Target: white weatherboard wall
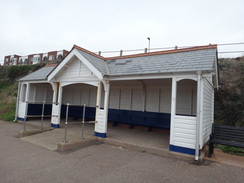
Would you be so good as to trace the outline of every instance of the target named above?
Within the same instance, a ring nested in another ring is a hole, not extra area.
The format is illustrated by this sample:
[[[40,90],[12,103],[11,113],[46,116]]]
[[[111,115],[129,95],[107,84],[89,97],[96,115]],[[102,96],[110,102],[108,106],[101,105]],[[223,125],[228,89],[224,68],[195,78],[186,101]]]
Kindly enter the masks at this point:
[[[21,85],[20,92],[19,104],[18,111],[18,117],[24,119],[25,115],[26,108],[26,104],[25,100],[26,102],[27,89],[27,85],[26,83],[22,83]]]
[[[171,79],[166,79],[162,80],[158,79],[159,80],[154,80],[132,81],[123,81],[111,82],[110,97],[109,104],[109,108],[114,109],[129,110],[140,111],[157,112],[166,113],[170,113],[171,103]]]
[[[174,120],[174,129],[173,141],[175,146],[184,147],[188,148],[195,149],[196,137],[196,117],[187,116],[183,116],[175,115]]]
[[[72,105],[82,105],[86,104],[86,106],[91,107],[95,107],[96,105],[96,96],[97,88],[93,86],[85,84],[72,84],[74,85],[69,85],[64,87],[63,89],[62,104],[66,104],[68,103]]]
[[[53,95],[52,86],[48,83],[38,83],[34,84],[30,84],[30,89],[29,102],[38,103],[42,103],[44,100],[47,104],[51,104],[52,103],[52,99]]]
[[[197,90],[196,92],[197,83],[195,80],[197,76],[188,76],[192,79],[185,79],[174,77],[172,83],[172,98],[171,121],[170,144],[173,151],[181,152],[189,151],[181,148],[191,149],[191,153],[195,149],[196,139],[196,96]]]
[[[200,130],[200,135],[201,133],[200,140],[200,148],[201,148],[207,143],[209,139],[209,135],[211,134],[211,130],[214,116],[214,89],[209,80],[205,78],[203,78],[203,83],[202,106],[202,114],[201,119],[202,117],[202,122]]]
[[[71,61],[65,65],[57,75],[55,79],[56,80],[62,82],[71,82],[75,83],[80,82],[98,81],[97,77],[87,68],[85,64],[76,57],[73,57]]]

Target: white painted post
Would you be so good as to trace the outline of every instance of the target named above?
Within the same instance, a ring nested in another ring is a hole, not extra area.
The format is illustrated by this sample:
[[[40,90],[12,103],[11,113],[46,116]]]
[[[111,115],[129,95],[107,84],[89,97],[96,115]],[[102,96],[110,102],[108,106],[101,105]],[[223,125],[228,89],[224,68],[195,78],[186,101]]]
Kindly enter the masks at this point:
[[[173,77],[172,80],[172,88],[171,103],[171,114],[170,129],[170,145],[174,145],[174,119],[176,112],[176,98],[177,88],[177,84],[176,77]]]
[[[100,133],[100,122],[101,124],[100,119],[100,112],[101,98],[102,88],[102,84],[100,81],[98,84],[97,92],[96,107],[95,123],[94,134],[96,136],[98,136],[98,133]]]
[[[199,136],[200,128],[201,112],[201,88],[202,78],[201,71],[198,71],[197,74],[197,108],[196,125],[196,136],[195,153],[195,161],[198,161],[199,157]]]
[[[100,110],[101,98],[101,92],[102,94],[101,86],[102,88],[101,84],[103,83],[99,82],[98,85],[97,92],[96,107],[96,119],[95,119],[97,122],[97,116],[99,108]]]
[[[101,81],[98,86],[97,97],[96,121],[95,126],[95,130],[94,135],[96,136],[105,138],[106,137],[107,129],[108,110],[109,100],[109,92],[110,86],[109,81],[103,81],[105,93],[104,102],[104,109],[100,109],[101,99],[101,95],[102,91],[101,89],[102,85]]]
[[[55,83],[53,92],[54,90],[53,96],[52,113],[51,126],[55,128],[59,128],[60,124],[60,115],[62,99],[62,92],[63,88],[61,84],[62,83]]]
[[[106,81],[106,87],[104,101],[104,123],[103,127],[105,135],[107,133],[107,129],[108,115],[109,101],[109,97],[110,85],[109,81]]]
[[[25,103],[26,101],[26,105],[24,106],[26,106],[25,111],[25,121],[26,121],[28,113],[28,104],[29,100],[30,88],[30,83],[27,83],[26,92],[25,101],[26,99]]]

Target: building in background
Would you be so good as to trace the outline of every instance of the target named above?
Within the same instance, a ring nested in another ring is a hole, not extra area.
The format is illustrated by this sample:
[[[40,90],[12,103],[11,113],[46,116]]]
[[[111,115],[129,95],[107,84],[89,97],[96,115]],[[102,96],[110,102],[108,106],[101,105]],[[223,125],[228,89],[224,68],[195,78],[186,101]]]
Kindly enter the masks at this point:
[[[40,53],[32,54],[25,56],[13,55],[9,55],[4,57],[4,64],[5,66],[12,65],[31,65],[41,63],[56,63],[61,61],[69,52],[70,51],[65,50],[61,50],[59,51],[53,51],[45,53]]]

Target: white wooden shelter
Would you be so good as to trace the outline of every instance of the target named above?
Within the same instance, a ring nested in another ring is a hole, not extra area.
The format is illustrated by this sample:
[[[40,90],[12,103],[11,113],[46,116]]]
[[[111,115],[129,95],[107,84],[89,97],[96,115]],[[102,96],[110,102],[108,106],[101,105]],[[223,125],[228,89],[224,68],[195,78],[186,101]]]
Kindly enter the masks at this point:
[[[195,155],[197,160],[200,151],[208,141],[213,121],[214,109],[214,88],[218,88],[218,70],[217,45],[211,45],[180,49],[106,58],[75,45],[69,54],[56,66],[45,67],[21,79],[20,80],[19,94],[16,115],[19,120],[24,120],[26,116],[34,116],[39,114],[40,104],[44,100],[49,109],[45,111],[46,115],[51,115],[51,127],[59,127],[60,123],[60,119],[65,112],[65,107],[67,103],[72,104],[73,107],[70,112],[73,117],[80,117],[81,115],[78,109],[85,103],[87,107],[87,118],[95,120],[94,136],[106,138],[108,122],[121,123],[146,126],[150,128],[164,128],[170,130],[170,151],[172,151]]]

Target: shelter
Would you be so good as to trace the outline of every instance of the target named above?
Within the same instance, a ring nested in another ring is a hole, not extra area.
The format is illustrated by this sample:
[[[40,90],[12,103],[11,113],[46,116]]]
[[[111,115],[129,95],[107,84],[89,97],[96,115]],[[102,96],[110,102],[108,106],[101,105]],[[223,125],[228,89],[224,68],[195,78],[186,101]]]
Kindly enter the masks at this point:
[[[105,58],[78,46],[74,45],[69,54],[56,66],[52,66],[45,67],[25,77],[20,79],[18,99],[16,113],[17,120],[23,120],[31,116],[40,115],[41,101],[45,101],[47,108],[45,115],[51,115],[51,126],[58,128],[60,125],[60,118],[65,114],[67,103],[71,104],[70,112],[70,116],[79,118],[82,114],[82,105],[86,103],[86,118],[96,121],[94,129],[94,135],[105,138],[107,133],[107,122],[119,123],[123,123],[131,125],[147,126],[149,129],[154,128],[161,128],[170,130],[170,151],[179,152],[194,155],[197,161],[200,151],[208,141],[213,121],[214,111],[214,88],[218,88],[218,68],[217,45],[211,45],[147,53]]]

